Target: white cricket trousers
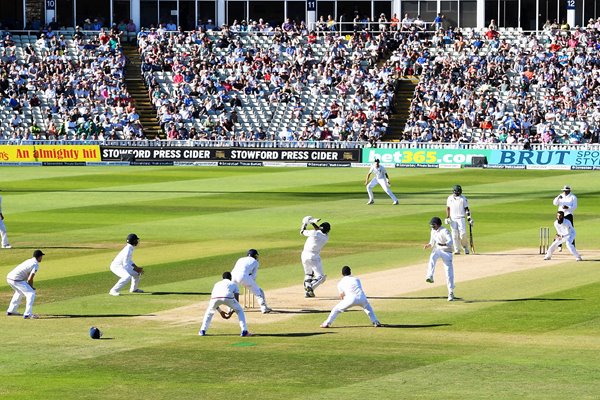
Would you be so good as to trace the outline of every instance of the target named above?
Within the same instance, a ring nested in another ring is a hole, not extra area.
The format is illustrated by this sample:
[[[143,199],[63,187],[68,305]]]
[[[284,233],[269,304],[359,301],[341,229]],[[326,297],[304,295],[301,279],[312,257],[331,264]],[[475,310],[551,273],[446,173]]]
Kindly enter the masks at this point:
[[[310,280],[310,287],[314,290],[319,286],[326,280],[326,276],[324,273],[321,259],[320,254],[316,253],[307,252],[303,251],[301,254],[301,259],[303,266],[305,274],[305,281]]]
[[[575,239],[575,236],[568,235],[560,239],[555,239],[548,249],[545,258],[550,259],[552,255],[560,245],[564,243],[573,256],[580,259],[580,255],[574,245],[572,244]]]
[[[254,294],[257,299],[259,306],[260,304],[261,311],[266,311],[267,307],[264,291],[259,287],[255,280],[252,276],[241,276],[243,277],[236,276],[232,276],[232,282],[236,283],[240,288],[240,285],[244,286],[248,290],[249,290]]]
[[[121,267],[113,267],[111,264],[110,270],[116,275],[120,278],[117,282],[111,289],[111,291],[119,292],[127,283],[131,280],[130,292],[134,292],[138,287],[140,280],[140,275],[132,269],[131,271]]]
[[[451,218],[450,224],[452,235],[454,250],[454,252],[460,252],[462,246],[466,254],[469,252],[469,246],[467,238],[466,229],[466,222],[465,217],[461,217],[457,218]]]
[[[8,313],[16,313],[23,297],[23,295],[26,299],[26,305],[25,310],[23,315],[25,316],[32,315],[32,310],[36,294],[35,290],[25,281],[15,281],[7,278],[7,283],[13,288],[15,292],[12,298],[8,309],[7,310]]]
[[[6,228],[3,220],[0,219],[0,233],[1,245],[2,247],[6,247],[9,246],[9,243]]]
[[[443,250],[439,248],[434,248],[431,253],[429,260],[428,269],[426,278],[430,278],[433,279],[437,260],[441,258],[445,267],[446,275],[446,280],[448,291],[448,293],[452,293],[455,287],[454,283],[453,260],[452,253]]]
[[[216,310],[220,305],[225,305],[229,307],[234,310],[237,314],[239,321],[240,328],[242,333],[248,330],[247,328],[245,316],[243,309],[239,303],[235,298],[211,298],[201,326],[201,331],[207,331],[209,327]]]
[[[343,299],[333,308],[324,324],[331,325],[340,313],[345,311],[351,307],[356,306],[362,307],[364,311],[367,315],[373,324],[377,322],[377,318],[376,317],[373,309],[368,301],[367,297],[361,297],[357,298],[355,297],[348,296]]]
[[[369,201],[374,201],[373,188],[378,184],[379,184],[387,195],[396,203],[397,199],[393,192],[391,190],[389,185],[388,184],[386,179],[373,178],[369,184],[367,186],[367,190],[369,197]]]

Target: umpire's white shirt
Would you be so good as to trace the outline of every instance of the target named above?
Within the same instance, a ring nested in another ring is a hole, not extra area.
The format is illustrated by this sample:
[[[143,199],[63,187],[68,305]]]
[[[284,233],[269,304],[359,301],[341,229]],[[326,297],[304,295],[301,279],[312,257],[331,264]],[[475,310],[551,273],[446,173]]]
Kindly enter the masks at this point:
[[[467,199],[462,195],[458,196],[450,195],[447,200],[447,207],[449,207],[450,212],[450,216],[452,219],[463,218],[465,217],[465,208],[469,207]]]
[[[39,267],[39,263],[35,257],[33,257],[27,260],[26,260],[20,264],[7,274],[7,279],[17,282],[22,281],[27,281],[32,273],[37,273]]]
[[[375,174],[374,175],[374,177],[378,179],[386,179],[386,174],[387,172],[384,166],[380,164],[378,168],[374,165],[371,166],[369,173]]]
[[[367,299],[362,287],[361,283],[359,279],[353,276],[345,276],[338,282],[338,292],[344,294],[344,300],[349,299],[357,299],[355,300],[363,299]]]
[[[566,196],[562,194],[555,197],[553,204],[558,207],[558,211],[563,211],[565,216],[569,215],[574,213],[578,206],[577,197],[571,193]],[[569,208],[565,209],[562,207],[566,205]]]
[[[255,280],[258,270],[259,266],[259,262],[254,258],[250,256],[239,258],[236,263],[231,273],[234,281],[241,282],[245,277],[252,276]]]
[[[125,247],[121,250],[111,263],[110,268],[111,270],[120,269],[124,269],[131,272],[133,269],[132,265],[133,263],[132,257],[134,246],[128,243],[127,243]]]
[[[227,279],[223,279],[215,284],[211,293],[211,299],[235,299],[234,293],[239,293],[238,286],[232,281]]]
[[[321,250],[325,245],[328,241],[329,238],[328,235],[319,230],[303,230],[302,234],[307,237],[304,247],[303,252],[315,254],[319,254]]]

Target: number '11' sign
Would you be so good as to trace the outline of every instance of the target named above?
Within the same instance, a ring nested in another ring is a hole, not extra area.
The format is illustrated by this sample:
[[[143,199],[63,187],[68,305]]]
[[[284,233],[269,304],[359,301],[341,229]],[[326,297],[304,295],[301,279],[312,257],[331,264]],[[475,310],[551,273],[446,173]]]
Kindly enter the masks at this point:
[[[316,11],[316,0],[307,0],[306,4],[307,10],[308,11]]]

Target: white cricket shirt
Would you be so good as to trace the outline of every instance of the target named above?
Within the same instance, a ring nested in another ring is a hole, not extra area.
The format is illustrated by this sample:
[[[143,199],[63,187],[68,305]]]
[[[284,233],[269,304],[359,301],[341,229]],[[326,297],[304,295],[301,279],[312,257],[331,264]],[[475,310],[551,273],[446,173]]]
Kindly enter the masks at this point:
[[[360,281],[357,277],[351,276],[345,276],[338,282],[338,289],[339,293],[344,293],[344,298],[349,297],[357,298],[362,298],[366,297],[364,292]]]
[[[378,179],[386,179],[386,174],[387,172],[384,166],[380,164],[378,168],[374,165],[371,166],[369,173],[372,173]]]
[[[39,267],[39,263],[35,257],[33,257],[27,260],[26,260],[20,264],[7,274],[7,279],[15,281],[27,281],[32,273],[37,273]]]
[[[231,273],[234,278],[240,278],[239,280],[246,276],[252,276],[256,277],[257,272],[259,267],[259,262],[254,258],[250,256],[246,256],[239,259],[236,263]]]
[[[466,214],[465,213],[465,208],[469,207],[467,199],[462,195],[458,196],[450,195],[447,200],[447,207],[449,207],[450,213],[450,218],[464,218]]]
[[[130,269],[133,263],[132,259],[133,249],[134,251],[134,246],[128,243],[127,243],[125,247],[121,250],[111,263],[111,267],[118,267],[126,269]]]
[[[224,279],[215,284],[211,293],[211,298],[228,298],[232,299],[235,298],[234,294],[239,292],[238,286],[230,280]]]
[[[310,253],[318,254],[328,241],[329,238],[328,235],[319,230],[305,230],[301,233],[307,237],[304,247],[303,251]]]

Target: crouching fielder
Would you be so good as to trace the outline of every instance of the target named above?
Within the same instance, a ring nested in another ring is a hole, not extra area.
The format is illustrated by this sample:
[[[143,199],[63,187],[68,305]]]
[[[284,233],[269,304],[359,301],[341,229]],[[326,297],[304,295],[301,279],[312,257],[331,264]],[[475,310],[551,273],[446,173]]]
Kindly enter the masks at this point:
[[[110,289],[109,294],[113,296],[119,296],[120,292],[119,291],[131,281],[130,292],[133,293],[143,293],[143,290],[139,289],[138,286],[143,269],[135,264],[132,259],[134,249],[139,243],[139,237],[135,234],[132,233],[127,236],[127,244],[126,245],[113,260],[110,266],[111,271],[120,278],[114,286]]]
[[[231,273],[233,282],[238,285],[243,285],[248,290],[252,291],[256,297],[263,314],[273,311],[267,306],[264,292],[258,285],[256,281],[259,265],[258,259],[259,255],[258,251],[255,249],[249,249],[246,257],[238,259]]]
[[[323,271],[320,253],[321,250],[329,240],[328,234],[331,228],[329,222],[323,222],[320,226],[316,224],[320,219],[307,216],[304,217],[300,232],[303,235],[307,237],[303,250],[301,254],[301,259],[305,274],[304,286],[305,290],[305,297],[315,297],[314,290],[326,280],[326,276]],[[309,223],[313,226],[313,230],[306,229]]]
[[[563,242],[576,259],[578,261],[583,260],[573,244],[575,240],[576,234],[575,230],[571,222],[567,219],[566,219],[563,211],[558,211],[556,219],[553,223],[557,233],[555,239],[548,249],[546,254],[543,260],[550,260],[554,252]]]
[[[245,316],[243,309],[239,303],[239,290],[237,285],[232,280],[232,276],[230,272],[225,272],[221,275],[223,279],[215,284],[211,293],[211,299],[204,317],[202,325],[199,332],[199,336],[205,336],[215,312],[220,305],[225,305],[232,309],[237,313],[241,330],[241,336],[251,336],[247,328]]]
[[[341,300],[332,310],[327,319],[321,326],[323,328],[329,328],[339,314],[354,306],[361,306],[369,318],[374,327],[380,327],[381,325],[377,319],[373,310],[362,288],[361,282],[358,278],[351,276],[351,270],[349,266],[344,266],[342,269],[342,273],[343,277],[338,284],[338,289]]]
[[[426,282],[430,283],[434,283],[434,275],[436,263],[439,258],[441,258],[445,267],[446,273],[446,280],[448,292],[448,301],[454,301],[454,275],[453,271],[452,238],[450,233],[446,228],[442,226],[442,220],[438,217],[433,217],[430,222],[431,229],[430,240],[423,248],[432,248],[431,254],[429,260],[426,278]]]

